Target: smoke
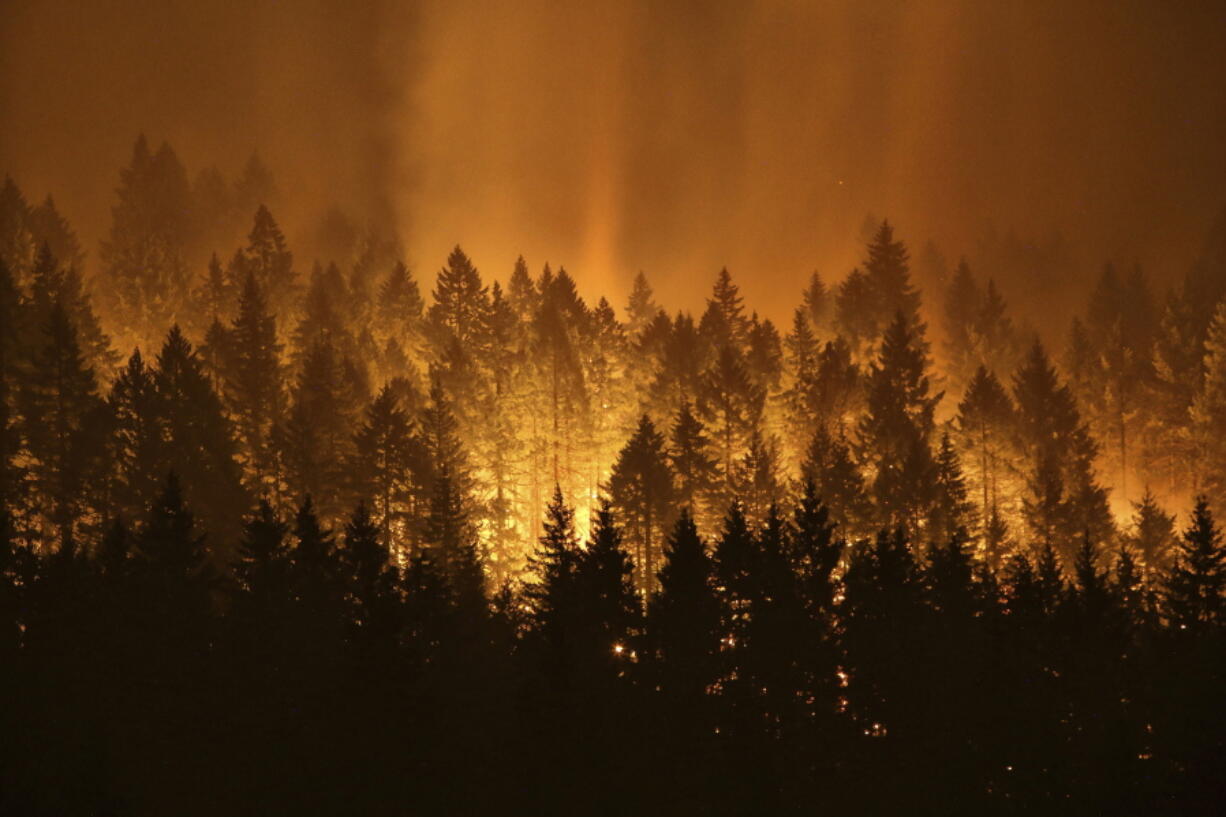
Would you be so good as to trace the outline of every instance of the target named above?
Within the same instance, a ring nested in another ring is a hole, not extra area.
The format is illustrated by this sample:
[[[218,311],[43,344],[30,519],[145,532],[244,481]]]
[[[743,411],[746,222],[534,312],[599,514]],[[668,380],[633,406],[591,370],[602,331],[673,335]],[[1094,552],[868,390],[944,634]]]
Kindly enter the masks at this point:
[[[397,230],[418,273],[430,274],[455,242],[464,244],[487,275],[505,276],[517,255],[570,268],[586,292],[622,295],[636,270],[646,271],[666,304],[696,307],[719,266],[729,266],[751,302],[779,316],[814,268],[837,280],[859,259],[865,213],[891,217],[915,253],[931,238],[949,260],[975,255],[990,227],[1047,242],[1058,232],[1076,252],[1069,265],[1089,282],[1103,261],[1140,262],[1162,279],[1182,273],[1224,200],[1226,124],[1220,47],[1226,24],[1215,3],[919,2],[608,2],[428,0],[407,8],[394,2],[156,2],[113,0],[84,4],[8,0],[0,34],[0,165],[34,198],[52,192],[91,249],[106,230],[112,191],[136,133],[171,141],[191,169],[214,163],[233,174],[254,149],[275,171],[283,197],[278,216],[301,236],[334,204],[359,223]],[[1023,292],[1032,281],[1008,280],[1005,291]]]

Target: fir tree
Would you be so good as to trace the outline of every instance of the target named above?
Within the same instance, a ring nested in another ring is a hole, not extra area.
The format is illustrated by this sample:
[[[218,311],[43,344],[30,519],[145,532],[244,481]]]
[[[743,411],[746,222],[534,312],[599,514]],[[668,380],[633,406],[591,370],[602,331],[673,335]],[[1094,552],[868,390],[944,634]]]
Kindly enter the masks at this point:
[[[824,429],[819,429],[810,442],[800,469],[802,484],[812,483],[841,534],[849,540],[854,540],[866,535],[871,528],[874,517],[872,504],[865,487],[863,476],[852,455],[851,448],[845,439],[833,436]]]
[[[1127,541],[1135,551],[1140,561],[1139,567],[1155,575],[1165,573],[1174,555],[1176,546],[1175,525],[1175,517],[1162,509],[1153,493],[1147,488],[1140,502],[1133,502],[1132,530],[1127,537]]]
[[[969,533],[975,526],[975,505],[969,498],[969,492],[958,455],[953,446],[949,434],[945,432],[942,436],[935,462],[934,499],[928,513],[926,533],[930,543],[934,545],[943,545],[958,537],[964,539],[969,538]]]
[[[659,554],[668,525],[673,501],[673,482],[666,455],[664,439],[647,416],[643,415],[634,434],[619,453],[609,478],[608,487],[613,505],[627,522],[627,539],[635,556],[636,584],[642,597],[648,598],[654,589]]]
[[[1226,551],[1206,498],[1199,496],[1191,520],[1178,545],[1173,565],[1166,580],[1165,599],[1168,617],[1173,625],[1182,629],[1195,631],[1222,624],[1223,617],[1223,596],[1226,591]]]
[[[368,498],[372,504],[372,516],[379,528],[381,545],[391,552],[411,551],[409,522],[417,513],[416,502],[423,494],[423,489],[415,483],[415,474],[422,469],[420,444],[415,435],[413,422],[401,406],[393,386],[386,384],[366,410],[363,421],[354,436],[353,459],[349,467],[355,495]]]
[[[899,312],[883,337],[877,360],[871,365],[867,378],[867,410],[859,425],[861,457],[872,468],[872,492],[882,518],[894,524],[915,525],[930,501],[933,469],[930,441],[934,426],[933,413],[941,395],[930,393],[923,327],[912,324]]]
[[[241,270],[244,278],[253,277],[265,297],[273,314],[286,320],[296,304],[299,288],[297,274],[293,268],[293,258],[283,234],[268,208],[261,202],[255,212],[247,244],[242,254]]]
[[[478,271],[457,244],[448,257],[447,264],[439,273],[433,295],[434,303],[429,307],[428,322],[436,357],[453,339],[465,347],[473,347],[479,337],[479,332],[486,322],[486,312],[489,307],[489,295]]]
[[[690,402],[682,402],[671,432],[667,456],[674,480],[676,501],[679,507],[688,512],[695,525],[698,519],[706,520],[709,507],[709,499],[716,477],[716,463],[709,454],[710,442],[701,423],[692,410]]]
[[[719,671],[718,658],[721,634],[721,607],[713,587],[713,563],[688,511],[683,509],[669,536],[664,564],[659,574],[659,588],[649,607],[649,620],[652,643],[659,658],[662,692],[676,704],[668,712],[693,728],[701,724],[704,714],[702,702],[706,689],[716,680]]]
[[[272,439],[273,429],[281,421],[284,405],[280,355],[281,347],[277,340],[275,317],[269,314],[263,292],[254,275],[250,274],[246,279],[237,317],[226,334],[221,364],[224,397],[240,443],[240,461],[244,468],[244,479],[249,491],[256,496],[271,496],[275,504],[280,500],[280,475]]]
[[[209,531],[218,568],[229,561],[231,544],[237,537],[236,510],[249,507],[249,497],[243,486],[234,431],[226,417],[221,399],[207,376],[203,362],[177,326],[172,326],[156,359],[152,373],[161,428],[164,434],[162,449],[165,467],[183,476],[182,482],[190,494],[202,525]]]
[[[634,279],[626,310],[627,320],[626,328],[627,336],[633,340],[638,338],[642,333],[663,311],[653,299],[653,291],[644,274],[640,271]]]
[[[28,467],[32,485],[37,494],[43,520],[54,528],[62,540],[74,538],[77,524],[86,511],[87,488],[97,486],[101,440],[105,439],[105,405],[98,396],[93,370],[86,365],[77,343],[76,332],[65,310],[57,302],[36,337],[28,376],[22,379],[17,397],[18,427],[30,459]]]
[[[1002,504],[1002,484],[1007,484],[1010,444],[1013,432],[1014,410],[1011,400],[996,376],[981,365],[971,379],[964,396],[958,407],[958,414],[954,422],[956,437],[968,468],[969,484],[974,496],[979,500],[979,518],[986,524],[992,517],[994,510]]]

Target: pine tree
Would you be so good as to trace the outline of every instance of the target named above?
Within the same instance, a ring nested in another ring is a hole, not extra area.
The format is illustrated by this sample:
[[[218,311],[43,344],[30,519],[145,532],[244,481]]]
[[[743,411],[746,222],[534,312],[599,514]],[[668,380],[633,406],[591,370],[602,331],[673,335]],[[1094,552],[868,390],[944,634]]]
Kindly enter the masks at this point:
[[[935,461],[934,500],[928,514],[926,533],[930,544],[935,546],[949,543],[956,537],[966,539],[976,524],[975,504],[970,500],[967,484],[962,472],[961,463],[948,433],[943,433]]]
[[[350,624],[362,635],[387,637],[394,632],[396,609],[396,574],[389,562],[389,551],[379,543],[380,532],[364,503],[360,502],[344,525],[344,547],[338,555],[346,585]]]
[[[861,460],[871,465],[873,495],[882,518],[894,524],[916,525],[931,499],[933,468],[930,441],[934,426],[933,413],[942,395],[930,393],[923,327],[911,324],[900,312],[884,335],[877,359],[870,367],[867,379],[867,410],[859,425]]]
[[[238,557],[234,567],[235,575],[242,592],[257,598],[256,605],[258,609],[286,591],[286,575],[289,553],[285,540],[289,526],[280,519],[267,500],[261,500],[257,509],[244,521],[242,538],[238,547]]]
[[[866,535],[871,529],[875,516],[862,474],[852,455],[851,448],[845,439],[833,436],[824,429],[819,429],[811,440],[800,470],[802,484],[812,483],[818,495],[822,500],[841,535],[850,541]]]
[[[122,314],[136,330],[136,339],[158,334],[181,312],[189,281],[186,249],[191,240],[190,189],[185,170],[169,145],[164,143],[156,153],[151,153],[143,135],[137,139],[129,166],[121,171],[117,202],[112,211],[112,225],[99,253],[106,285],[99,291],[106,297],[112,314]]]
[[[113,382],[108,401],[113,418],[114,435],[112,446],[117,481],[115,502],[119,513],[132,519],[139,516],[147,500],[154,495],[155,488],[163,481],[169,465],[165,450],[166,429],[153,373],[144,363],[138,348]]]
[[[533,630],[553,649],[561,649],[565,642],[568,622],[579,602],[575,576],[580,556],[579,546],[574,527],[574,512],[565,502],[560,489],[555,486],[554,494],[547,507],[542,537],[534,555],[530,560],[530,567],[535,576],[525,587],[525,597],[531,608],[530,618]]]
[[[864,350],[877,336],[880,330],[877,318],[873,292],[868,277],[857,267],[841,282],[836,295],[836,325],[841,335],[847,339],[853,355],[859,356]]]
[[[405,353],[416,357],[424,340],[423,329],[424,302],[417,282],[403,262],[398,262],[380,288],[375,313],[380,331],[395,339]]]
[[[751,433],[744,454],[735,464],[734,481],[734,491],[743,506],[750,524],[756,526],[764,523],[771,508],[777,505],[782,498],[778,442],[774,437],[764,438],[756,427]]]
[[[299,287],[296,273],[293,268],[293,258],[283,234],[268,208],[262,202],[256,210],[248,240],[241,257],[241,270],[244,280],[249,276],[254,278],[274,315],[280,316],[285,323],[297,304]]]
[[[17,400],[23,389],[21,382],[23,376],[21,336],[21,328],[26,316],[20,293],[5,261],[0,255],[0,506],[5,512],[6,533],[16,534],[19,524],[19,517],[27,502],[27,467],[19,460],[24,444],[20,434],[20,417]]]
[[[819,334],[830,332],[834,308],[832,296],[816,270],[811,275],[802,297],[804,311],[813,331]]]
[[[642,333],[663,311],[653,299],[653,291],[644,273],[640,271],[634,279],[628,303],[625,309],[627,316],[626,332],[628,337],[633,340],[637,339]]]
[[[1178,545],[1173,565],[1166,579],[1165,598],[1167,613],[1172,625],[1181,629],[1197,631],[1213,626],[1220,626],[1223,620],[1224,598],[1226,591],[1226,550],[1206,498],[1200,495],[1197,499],[1191,520]]]
[[[489,295],[478,271],[457,244],[448,257],[447,264],[439,273],[427,319],[436,360],[453,340],[467,348],[476,348],[481,328],[486,324],[486,312],[489,308]]]
[[[733,346],[725,345],[720,350],[704,377],[701,397],[698,403],[700,414],[711,434],[717,456],[718,475],[717,492],[721,505],[726,505],[735,492],[735,465],[751,434],[761,421],[765,395],[757,388],[748,373],[743,357]]]
[[[874,314],[875,325],[884,329],[900,312],[912,326],[919,324],[920,295],[910,282],[909,253],[903,243],[895,240],[892,225],[883,220],[868,247],[868,256],[863,265]]]
[[[633,565],[623,548],[621,532],[615,522],[612,508],[606,500],[596,513],[588,546],[579,554],[575,574],[577,594],[583,602],[588,633],[586,641],[594,653],[595,665],[612,667],[616,673],[618,665],[631,657],[633,642],[639,632],[641,604],[633,580]]]
[[[153,499],[144,524],[137,532],[134,543],[137,576],[148,607],[143,608],[150,626],[159,630],[166,628],[165,636],[173,639],[182,627],[198,639],[205,637],[204,631],[211,608],[210,592],[217,577],[209,566],[205,535],[199,530],[193,513],[187,505],[177,476],[172,471],[166,477],[159,495]],[[175,651],[187,648],[188,644],[178,644]]]
[[[305,359],[292,395],[292,405],[283,431],[279,433],[288,484],[294,495],[311,495],[316,500],[319,517],[327,525],[339,523],[346,507],[346,465],[352,458],[351,418],[346,410],[341,392],[341,365],[331,344],[325,341],[314,344]]]
[[[636,585],[644,598],[648,598],[654,589],[659,553],[670,521],[669,517],[673,506],[674,488],[666,454],[664,439],[647,416],[643,415],[634,434],[619,453],[609,478],[608,489],[613,504],[627,524],[627,541],[633,552],[636,571]]]
[[[302,306],[302,313],[294,337],[295,361],[300,362],[309,355],[313,347],[323,344],[331,345],[340,355],[352,354],[356,348],[356,341],[349,329],[349,317],[344,310],[349,298],[349,290],[343,277],[335,264],[329,264],[326,268],[314,267]]]
[[[353,458],[348,468],[355,495],[369,498],[373,518],[379,528],[381,545],[390,552],[411,554],[413,541],[409,539],[409,522],[417,514],[416,501],[425,491],[415,483],[415,474],[422,469],[420,443],[415,434],[414,423],[403,409],[391,384],[385,386],[366,410],[363,422],[354,435]]]
[[[984,366],[980,366],[971,379],[964,396],[958,407],[958,414],[954,423],[956,438],[967,466],[970,490],[979,501],[979,518],[986,524],[1003,502],[1002,495],[1008,495],[1007,484],[1010,443],[1013,434],[1014,410],[1011,400],[995,375]]]
[[[478,550],[477,533],[466,512],[464,498],[452,478],[448,464],[443,463],[436,470],[428,516],[425,522],[424,538],[426,546],[434,552],[433,562],[440,568],[450,585],[456,601],[467,609],[483,603],[485,598],[482,558]]]
[[[700,331],[713,347],[729,346],[740,348],[747,342],[751,323],[745,314],[743,300],[738,287],[732,280],[730,273],[724,267],[718,275],[701,322]]]
[[[1220,464],[1226,451],[1223,431],[1226,427],[1226,303],[1217,309],[1209,326],[1204,348],[1204,374],[1202,384],[1189,409],[1198,452],[1200,482],[1208,496],[1217,501],[1226,499],[1226,469]]]
[[[952,384],[957,387],[968,379],[975,361],[980,358],[976,328],[983,296],[967,262],[963,258],[959,263],[945,293],[944,316],[944,340],[946,370]]]
[[[1135,551],[1140,561],[1140,568],[1156,576],[1167,571],[1176,550],[1175,517],[1162,509],[1153,493],[1147,488],[1140,502],[1133,502],[1132,530],[1127,537],[1127,541]]]
[[[237,537],[236,510],[248,508],[250,499],[243,486],[234,431],[225,415],[222,401],[207,376],[203,362],[176,324],[167,334],[152,372],[161,428],[164,434],[162,449],[165,467],[180,475],[203,527],[209,532],[219,569],[230,560],[230,545]]]
[[[42,244],[35,257],[30,288],[31,323],[36,327],[47,321],[54,306],[58,304],[66,311],[77,332],[78,343],[86,361],[101,376],[109,376],[120,358],[111,347],[110,338],[103,330],[100,322],[93,309],[91,297],[85,289],[79,268],[61,266],[47,244]]]
[[[716,477],[716,463],[709,454],[710,442],[701,421],[696,417],[689,402],[685,400],[677,414],[671,433],[667,455],[674,482],[676,500],[679,506],[688,513],[697,526],[699,519],[707,520],[711,493]]]
[[[4,263],[17,285],[24,285],[27,281],[38,244],[29,230],[29,207],[23,194],[11,177],[6,175],[0,189],[0,263]]]
[[[719,671],[718,658],[721,634],[721,607],[713,587],[713,562],[688,511],[683,509],[669,536],[664,563],[659,575],[659,588],[649,605],[649,627],[653,644],[658,656],[662,690],[677,707],[688,709],[677,719],[701,722],[705,690],[716,680]]]
[[[1066,548],[1066,556],[1071,556],[1070,548],[1087,529],[1096,541],[1109,541],[1114,533],[1105,493],[1095,479],[1094,462],[1098,449],[1081,417],[1069,387],[1060,383],[1041,345],[1036,341],[1025,361],[1014,376],[1014,395],[1026,487],[1023,502],[1024,512],[1034,540]]]
[[[249,273],[239,304],[238,314],[225,338],[222,365],[223,394],[240,442],[240,461],[244,469],[244,482],[254,496],[270,496],[276,505],[280,500],[280,475],[273,444],[273,429],[282,419],[284,404],[280,357],[281,347],[278,343],[275,318],[269,314],[263,292],[254,275]]]
[[[22,379],[17,397],[18,428],[29,455],[29,473],[44,524],[44,534],[50,533],[45,526],[53,526],[63,542],[76,537],[76,526],[87,510],[87,489],[97,487],[106,422],[105,405],[98,396],[94,372],[84,361],[77,343],[75,330],[65,310],[57,302],[36,336],[28,376]]]

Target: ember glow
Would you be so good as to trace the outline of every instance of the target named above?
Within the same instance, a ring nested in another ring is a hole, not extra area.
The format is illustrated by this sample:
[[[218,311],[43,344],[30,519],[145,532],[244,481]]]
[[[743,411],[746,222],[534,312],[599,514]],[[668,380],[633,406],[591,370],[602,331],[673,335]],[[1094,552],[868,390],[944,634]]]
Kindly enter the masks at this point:
[[[1226,553],[1214,517],[1226,503],[1226,18],[1213,3],[984,2],[544,2],[111,2],[80,5],[14,0],[0,18],[0,661],[0,813],[733,813],[1191,813],[1222,801]]]

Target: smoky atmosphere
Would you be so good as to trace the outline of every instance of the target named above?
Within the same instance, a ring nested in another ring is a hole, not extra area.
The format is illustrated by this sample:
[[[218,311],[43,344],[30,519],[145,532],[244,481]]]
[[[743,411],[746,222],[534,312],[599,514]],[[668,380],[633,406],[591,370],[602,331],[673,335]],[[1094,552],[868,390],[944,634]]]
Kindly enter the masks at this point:
[[[0,0],[0,813],[17,815],[474,814],[1210,815],[1226,799],[1226,243],[1226,10],[1220,2],[624,0],[620,2]]]

